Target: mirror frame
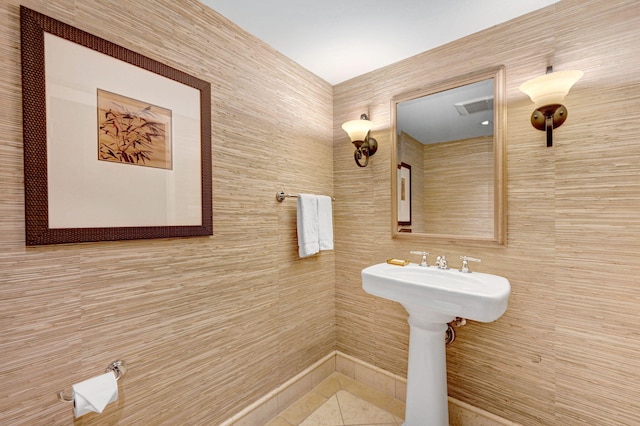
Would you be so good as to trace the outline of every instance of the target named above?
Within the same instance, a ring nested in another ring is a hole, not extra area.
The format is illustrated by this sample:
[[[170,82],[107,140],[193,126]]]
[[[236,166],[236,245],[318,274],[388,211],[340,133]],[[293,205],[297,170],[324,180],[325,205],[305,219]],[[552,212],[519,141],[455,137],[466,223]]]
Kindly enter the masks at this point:
[[[401,94],[392,98],[391,105],[391,212],[392,238],[415,240],[421,238],[425,238],[451,242],[478,242],[493,245],[505,245],[507,225],[506,220],[506,181],[505,177],[506,161],[505,155],[506,125],[506,101],[505,70],[503,65],[489,69],[485,69],[442,81],[422,88]],[[400,232],[398,224],[397,184],[398,146],[397,123],[397,104],[406,101],[451,89],[484,80],[494,78],[494,232],[492,237],[485,238],[474,236],[447,234]]]

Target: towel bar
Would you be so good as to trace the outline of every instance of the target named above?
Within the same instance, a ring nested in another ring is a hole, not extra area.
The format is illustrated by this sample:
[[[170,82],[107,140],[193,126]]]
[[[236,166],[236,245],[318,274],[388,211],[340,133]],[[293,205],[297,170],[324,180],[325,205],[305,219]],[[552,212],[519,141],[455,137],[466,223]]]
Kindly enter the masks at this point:
[[[280,191],[276,193],[276,199],[278,202],[282,202],[284,199],[289,198],[297,198],[298,196],[298,194],[293,194],[285,193],[284,191]],[[330,198],[334,201],[335,201],[335,198],[333,197]]]

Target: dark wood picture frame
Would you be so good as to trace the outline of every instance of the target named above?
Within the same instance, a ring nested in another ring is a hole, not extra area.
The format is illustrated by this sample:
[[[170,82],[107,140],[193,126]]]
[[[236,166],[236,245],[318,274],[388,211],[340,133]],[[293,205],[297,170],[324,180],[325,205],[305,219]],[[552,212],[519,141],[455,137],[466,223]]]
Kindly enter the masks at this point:
[[[22,6],[20,12],[23,103],[23,119],[26,245],[35,245],[158,238],[204,236],[213,234],[212,215],[211,107],[211,92],[210,83],[42,14]],[[199,91],[199,105],[194,105],[199,111],[200,152],[193,155],[194,166],[200,169],[200,213],[201,223],[195,224],[132,226],[50,227],[49,220],[48,144],[47,125],[47,75],[45,71],[45,32],[107,56],[109,61],[121,61],[158,75],[170,85],[185,85]]]

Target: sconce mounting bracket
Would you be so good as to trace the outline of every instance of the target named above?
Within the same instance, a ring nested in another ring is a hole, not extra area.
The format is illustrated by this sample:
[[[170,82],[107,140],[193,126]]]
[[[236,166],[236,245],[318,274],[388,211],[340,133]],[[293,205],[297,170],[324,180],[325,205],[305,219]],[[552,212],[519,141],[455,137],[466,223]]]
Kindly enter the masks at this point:
[[[373,155],[377,152],[378,145],[377,140],[371,137],[367,136],[367,138],[363,141],[353,141],[352,143],[359,149],[362,147],[367,148],[368,152],[368,155],[372,156]]]
[[[546,126],[547,118],[552,118],[553,128],[556,128],[562,125],[566,120],[568,112],[566,108],[560,104],[552,104],[550,105],[542,106],[533,111],[531,118],[531,123],[537,130],[546,131]]]
[[[369,157],[374,155],[377,151],[378,145],[377,140],[371,137],[367,134],[364,141],[355,141],[351,142],[357,147],[354,153],[354,157],[356,164],[360,167],[366,167],[369,161]],[[363,163],[360,161],[364,156],[365,162]]]

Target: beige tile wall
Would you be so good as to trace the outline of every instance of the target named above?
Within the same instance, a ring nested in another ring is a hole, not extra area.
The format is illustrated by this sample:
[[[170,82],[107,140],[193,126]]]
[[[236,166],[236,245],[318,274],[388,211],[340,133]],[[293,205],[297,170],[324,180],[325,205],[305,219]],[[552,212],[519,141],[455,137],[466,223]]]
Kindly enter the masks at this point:
[[[494,154],[492,137],[480,137],[476,138],[424,145],[424,191],[428,196],[423,195],[425,216],[425,232],[436,234],[454,234],[489,239],[495,236],[494,227]]]
[[[457,399],[517,423],[529,425],[636,425],[640,418],[640,314],[640,142],[640,88],[638,68],[640,57],[640,3],[634,0],[563,0],[555,5],[346,82],[334,87],[334,165],[336,196],[353,200],[337,206],[336,303],[338,350],[401,376],[406,374],[408,327],[404,310],[396,304],[367,295],[361,290],[360,269],[390,257],[411,257],[409,250],[425,250],[457,260],[462,253],[483,259],[475,269],[507,276],[513,285],[509,309],[499,321],[489,324],[471,323],[458,330],[458,339],[448,350],[449,394]],[[454,76],[498,65],[506,65],[508,121],[506,145],[507,162],[508,242],[504,248],[424,239],[394,241],[391,237],[390,198],[390,98]],[[586,73],[565,100],[569,113],[566,123],[554,132],[555,146],[546,149],[544,133],[534,129],[528,121],[534,105],[518,88],[522,82],[542,74],[550,63],[558,70],[581,69]],[[380,148],[365,170],[353,165],[351,145],[339,125],[363,112],[369,113]]]
[[[330,251],[302,261],[296,255],[295,200],[275,201],[276,191],[332,194],[332,87],[194,0],[169,1],[2,0],[0,8],[0,280],[0,425],[72,424],[72,406],[57,401],[56,392],[82,380],[102,373],[109,362],[122,357],[130,366],[120,388],[120,398],[101,415],[85,415],[75,424],[220,424],[335,349],[334,254]],[[202,238],[120,242],[25,248],[22,149],[19,8],[21,4],[211,82],[212,110],[214,236]]]
[[[472,323],[458,330],[458,339],[448,352],[450,394],[461,401],[522,424],[635,424],[640,408],[634,395],[640,391],[639,251],[640,155],[638,112],[640,106],[637,61],[640,56],[640,8],[635,0],[569,0],[332,88],[193,0],[170,1],[2,0],[0,10],[0,270],[0,424],[71,424],[71,407],[55,400],[56,391],[100,372],[115,358],[123,357],[130,365],[118,402],[100,416],[84,416],[77,424],[219,423],[261,398],[337,347],[346,354],[403,377],[406,372],[408,329],[405,311],[396,304],[364,295],[358,275],[363,266],[418,249],[447,254],[451,260],[463,253],[483,258],[480,270],[508,276],[512,283],[511,305],[504,318],[493,324]],[[89,244],[25,249],[24,240],[18,4],[24,5],[212,82],[214,176],[214,237],[205,238]],[[423,240],[413,243],[393,241],[390,236],[389,104],[392,96],[454,75],[499,64],[506,65],[508,106],[507,130],[508,244],[503,248]],[[569,120],[555,132],[555,148],[544,148],[544,136],[527,123],[533,105],[516,89],[523,81],[542,73],[549,62],[559,69],[581,68],[586,74],[567,98]],[[304,260],[296,258],[294,201],[274,202],[278,190],[335,193],[336,252]],[[353,163],[352,148],[339,124],[369,112],[380,148],[368,168],[360,169]]]

